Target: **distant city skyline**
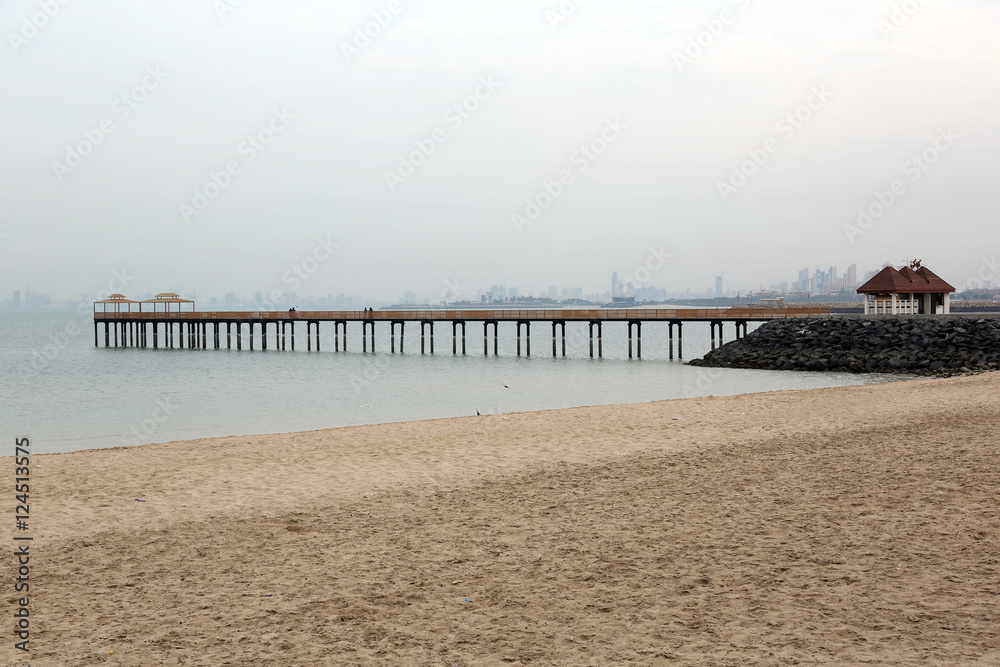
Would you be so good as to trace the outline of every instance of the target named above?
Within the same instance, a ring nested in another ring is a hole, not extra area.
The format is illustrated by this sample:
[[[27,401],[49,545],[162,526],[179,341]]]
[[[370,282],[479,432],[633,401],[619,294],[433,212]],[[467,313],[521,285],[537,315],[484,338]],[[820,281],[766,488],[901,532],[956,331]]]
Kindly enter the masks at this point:
[[[396,299],[377,299],[361,295],[350,295],[343,292],[332,292],[319,296],[283,292],[276,298],[261,290],[207,294],[175,287],[163,290],[196,300],[196,305],[200,310],[267,307],[282,308],[303,303],[338,309],[347,309],[393,305],[455,303],[498,304],[524,299],[543,299],[562,302],[581,301],[606,304],[616,297],[632,298],[638,303],[674,300],[772,296],[803,294],[814,296],[837,295],[838,300],[859,300],[854,290],[886,266],[902,267],[906,264],[883,263],[859,276],[857,265],[852,263],[842,275],[836,265],[823,269],[800,268],[795,279],[755,287],[725,288],[725,276],[715,276],[714,285],[701,289],[672,289],[651,284],[635,285],[618,271],[610,274],[611,289],[604,291],[554,285],[538,290],[523,290],[518,287],[495,283],[489,286],[472,288],[459,284],[452,284],[435,298],[407,289]],[[62,299],[25,289],[13,291],[11,296],[0,300],[0,311],[61,309],[78,309],[96,299],[96,295],[82,295],[76,299]],[[1000,282],[987,279],[965,284],[954,284],[960,293],[972,289],[999,289]],[[126,291],[125,296],[135,300],[151,299],[158,292],[134,293]]]

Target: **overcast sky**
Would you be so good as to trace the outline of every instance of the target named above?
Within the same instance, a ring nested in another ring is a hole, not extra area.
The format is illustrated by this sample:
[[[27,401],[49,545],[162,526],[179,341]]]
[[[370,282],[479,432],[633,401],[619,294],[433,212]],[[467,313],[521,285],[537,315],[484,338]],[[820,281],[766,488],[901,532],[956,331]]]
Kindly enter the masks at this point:
[[[996,177],[1000,142],[1000,4],[993,0],[736,0],[725,2],[618,0],[374,0],[146,0],[10,0],[0,5],[0,298],[25,287],[63,299],[99,292],[124,268],[127,294],[196,289],[200,296],[296,289],[302,297],[341,293],[393,301],[406,289],[435,298],[454,282],[471,289],[502,283],[536,293],[551,285],[608,291],[612,270],[626,275],[669,254],[648,283],[670,289],[708,289],[723,270],[727,287],[745,289],[796,278],[798,269],[858,264],[859,272],[916,258],[958,287],[1000,252]]]

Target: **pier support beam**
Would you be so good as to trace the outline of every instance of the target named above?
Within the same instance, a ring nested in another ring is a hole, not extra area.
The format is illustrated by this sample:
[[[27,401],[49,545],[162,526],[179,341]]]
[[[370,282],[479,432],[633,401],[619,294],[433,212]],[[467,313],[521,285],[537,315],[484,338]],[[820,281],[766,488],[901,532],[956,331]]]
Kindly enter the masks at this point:
[[[590,357],[594,358],[594,328],[597,327],[597,337],[598,357],[603,359],[602,328],[602,321],[590,321],[589,324],[590,348]]]
[[[566,321],[552,321],[553,333],[553,357],[558,357],[557,348],[557,328],[561,326],[562,340],[562,357],[566,356]]]
[[[319,320],[315,322],[316,332],[316,346],[317,352],[321,351],[320,326]],[[346,348],[346,336],[345,338],[345,350]],[[374,337],[373,339],[373,347],[374,345]]]
[[[334,331],[335,339],[335,352],[340,352],[340,324],[338,321],[334,321],[334,325],[335,329]],[[307,332],[308,330],[308,322],[307,324]],[[293,334],[294,337],[294,331]]]
[[[404,353],[405,322],[406,321],[390,321],[391,352],[391,353],[395,354],[395,326],[398,324],[400,328],[400,354]]]
[[[312,333],[311,331],[312,325],[311,321],[307,321],[307,351],[311,351],[312,347]]]
[[[226,329],[227,349],[232,349],[231,322],[226,322]]]
[[[525,356],[531,357],[531,338],[530,329],[531,321],[519,321],[516,323],[517,335],[517,352],[518,356],[521,356],[521,326],[525,326]]]
[[[678,359],[683,359],[682,340],[682,330],[683,322],[677,322],[677,329],[678,355]]]
[[[498,356],[498,321],[494,320],[490,321],[484,321],[484,356],[489,356],[489,328],[492,324],[494,328],[494,356]]]

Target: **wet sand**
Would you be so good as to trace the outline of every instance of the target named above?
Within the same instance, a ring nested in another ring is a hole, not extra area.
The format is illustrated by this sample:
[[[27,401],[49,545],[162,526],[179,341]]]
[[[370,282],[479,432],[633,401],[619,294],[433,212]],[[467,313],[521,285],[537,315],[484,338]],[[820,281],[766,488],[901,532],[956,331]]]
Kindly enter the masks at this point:
[[[223,438],[32,457],[32,648],[31,665],[783,665],[788,664],[999,665],[1000,657],[1000,374],[971,377],[456,419],[263,436]],[[10,632],[0,649],[2,664],[21,664]],[[10,556],[0,566],[4,582],[13,582],[16,567]],[[13,516],[13,493],[7,493],[4,509]],[[7,583],[8,610],[16,597]]]

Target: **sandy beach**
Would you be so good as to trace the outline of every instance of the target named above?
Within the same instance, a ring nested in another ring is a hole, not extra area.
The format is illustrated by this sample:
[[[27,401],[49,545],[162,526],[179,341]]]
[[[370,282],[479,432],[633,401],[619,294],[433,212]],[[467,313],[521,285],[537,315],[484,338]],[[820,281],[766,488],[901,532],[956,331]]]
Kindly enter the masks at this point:
[[[61,665],[728,665],[999,665],[1000,660],[1000,374],[969,377],[443,420],[252,437],[233,437],[32,457],[32,657],[24,661],[9,631],[0,651],[2,664]],[[14,608],[15,561],[8,556],[1,566],[8,611]],[[7,517],[14,516],[13,492],[2,497]]]

